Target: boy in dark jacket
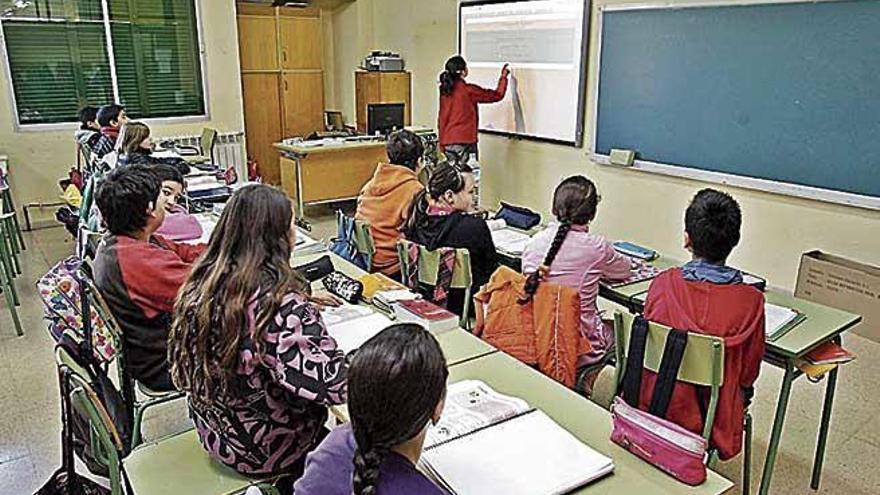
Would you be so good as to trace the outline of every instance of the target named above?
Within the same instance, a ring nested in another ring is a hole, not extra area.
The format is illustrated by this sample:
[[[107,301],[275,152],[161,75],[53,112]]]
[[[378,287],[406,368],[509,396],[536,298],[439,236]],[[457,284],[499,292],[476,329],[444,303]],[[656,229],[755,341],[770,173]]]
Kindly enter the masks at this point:
[[[109,232],[98,248],[94,267],[96,284],[121,327],[127,352],[128,366],[133,378],[154,390],[173,390],[168,370],[167,357],[167,341],[172,311],[178,291],[190,273],[192,264],[205,249],[205,245],[191,245],[175,243],[153,234],[164,222],[168,197],[162,192],[160,179],[150,166],[134,165],[113,170],[97,187],[96,202]]]

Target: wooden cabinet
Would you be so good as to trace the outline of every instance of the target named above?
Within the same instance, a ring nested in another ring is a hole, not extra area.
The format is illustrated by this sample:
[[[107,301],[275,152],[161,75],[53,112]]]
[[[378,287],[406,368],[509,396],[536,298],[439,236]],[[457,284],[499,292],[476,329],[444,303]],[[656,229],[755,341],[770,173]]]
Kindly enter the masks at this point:
[[[281,178],[278,153],[272,145],[287,137],[304,136],[324,128],[323,41],[321,10],[316,8],[289,8],[239,2],[237,14],[246,138],[249,158],[257,159],[264,181],[279,185]]]
[[[284,129],[287,135],[297,135],[302,136],[323,128],[324,123],[323,86],[323,79],[321,71],[311,72],[287,72],[283,73]]]
[[[323,39],[321,21],[320,17],[281,17],[280,21],[281,60],[282,68],[287,70],[306,69],[322,69],[323,49]]]
[[[244,105],[244,118],[247,135],[246,144],[248,156],[256,160],[260,166],[265,182],[276,184],[280,182],[280,173],[277,166],[271,166],[277,163],[277,152],[273,146],[282,137],[281,100],[279,89],[279,75],[274,73],[244,73],[242,77],[242,93]]]
[[[260,16],[238,16],[238,26],[240,45],[240,62],[242,71],[265,70],[278,70],[278,48],[276,30],[276,22],[274,17]]]
[[[358,132],[367,133],[367,105],[379,103],[404,103],[404,125],[411,125],[411,74],[407,72],[379,72],[355,71],[356,119]]]

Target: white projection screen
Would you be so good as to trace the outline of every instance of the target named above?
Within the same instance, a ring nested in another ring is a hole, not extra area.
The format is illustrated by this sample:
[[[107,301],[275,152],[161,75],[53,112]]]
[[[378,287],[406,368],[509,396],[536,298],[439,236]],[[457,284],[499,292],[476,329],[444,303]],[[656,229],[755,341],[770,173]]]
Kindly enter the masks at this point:
[[[550,141],[578,146],[582,144],[586,55],[588,0],[534,0],[508,1],[478,0],[461,2],[459,9],[459,51],[468,63],[468,82],[489,88],[496,87],[500,70],[504,63],[510,63],[511,77],[506,97],[499,103],[480,105],[480,131]]]

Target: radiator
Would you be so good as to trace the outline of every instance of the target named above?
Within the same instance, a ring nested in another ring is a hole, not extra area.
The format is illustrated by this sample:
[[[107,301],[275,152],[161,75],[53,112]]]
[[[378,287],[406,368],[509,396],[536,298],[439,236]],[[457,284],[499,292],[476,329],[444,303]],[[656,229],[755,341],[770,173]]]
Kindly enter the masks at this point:
[[[246,153],[244,143],[244,132],[231,133],[218,134],[215,143],[212,155],[212,162],[224,169],[234,166],[240,179],[247,179],[246,164]],[[176,145],[191,146],[196,148],[200,148],[200,136],[173,136],[156,139],[155,142],[171,141]]]

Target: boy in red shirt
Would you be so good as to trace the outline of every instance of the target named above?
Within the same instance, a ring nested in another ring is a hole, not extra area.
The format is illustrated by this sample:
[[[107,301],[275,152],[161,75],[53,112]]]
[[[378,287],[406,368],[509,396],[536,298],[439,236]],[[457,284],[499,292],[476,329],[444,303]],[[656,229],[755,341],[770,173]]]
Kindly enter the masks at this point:
[[[740,240],[741,212],[738,204],[729,194],[706,188],[694,197],[685,214],[685,246],[693,255],[692,260],[683,266],[662,272],[651,284],[644,313],[648,320],[678,329],[722,337],[725,344],[724,382],[722,386],[710,443],[719,450],[720,459],[726,460],[738,454],[742,446],[744,410],[753,393],[753,385],[758,376],[764,351],[764,295],[758,290],[742,283],[742,272],[725,264],[727,257]],[[680,382],[675,385],[666,418],[696,433],[701,433],[709,397],[708,389]],[[642,382],[640,409],[648,410],[657,375],[646,371]]]
[[[125,341],[127,364],[132,377],[152,389],[164,391],[173,389],[168,370],[167,355],[167,341],[172,311],[179,289],[189,275],[192,264],[205,249],[205,245],[191,245],[175,243],[153,233],[163,224],[169,197],[162,189],[160,178],[150,166],[133,165],[115,169],[101,181],[96,193],[96,201],[109,233],[98,247],[94,265],[95,282],[121,327]]]

